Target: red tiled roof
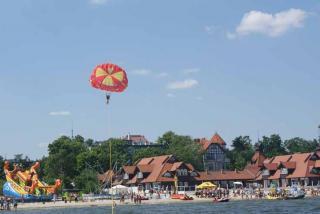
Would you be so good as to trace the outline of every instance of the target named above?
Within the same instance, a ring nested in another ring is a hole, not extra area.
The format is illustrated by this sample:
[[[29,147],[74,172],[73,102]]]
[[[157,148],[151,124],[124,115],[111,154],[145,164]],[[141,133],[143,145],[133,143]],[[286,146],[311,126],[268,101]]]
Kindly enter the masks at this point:
[[[225,141],[224,141],[218,133],[215,133],[212,137],[210,141],[210,142],[215,143],[217,143],[221,145],[226,145]]]
[[[310,173],[309,167],[309,163],[308,159],[312,153],[303,153],[299,154],[293,154],[291,159],[289,160],[296,162],[296,167],[292,174],[287,176],[287,178],[294,178],[309,177],[313,177],[317,176]]]
[[[182,162],[175,162],[172,166],[170,170],[168,171],[175,171],[184,163]]]
[[[256,151],[253,156],[251,160],[251,162],[255,165],[259,166],[263,166],[263,163],[266,158],[260,151]]]
[[[185,165],[190,169],[188,170],[194,171],[195,170],[192,164],[188,163],[186,164]]]
[[[130,174],[134,174],[136,169],[136,166],[123,166],[123,171],[124,169],[125,173]]]
[[[137,169],[138,168],[140,172],[144,173],[148,173],[152,171],[153,169],[153,164],[149,165],[137,165]]]
[[[273,180],[280,179],[280,170],[278,169],[274,174],[268,177],[268,180]]]
[[[320,168],[320,160],[316,160],[315,163],[314,167],[319,168]]]
[[[200,143],[203,149],[203,150],[207,150],[208,148],[211,144],[211,142],[204,138],[202,138],[199,143]]]
[[[106,172],[102,174],[98,174],[97,176],[98,180],[102,183],[107,183],[111,181],[111,176],[113,179],[114,175],[114,174],[112,170],[110,170],[106,171]]]
[[[278,166],[278,164],[276,163],[265,163],[264,166],[266,169],[273,171],[277,170]]]
[[[140,135],[128,135],[123,138],[124,139],[130,141],[134,144],[140,143],[142,142],[144,144],[149,144],[149,141],[144,137],[146,136]]]
[[[289,162],[281,162],[281,164],[284,168],[291,169],[295,169],[296,167],[296,162],[292,161],[287,161]]]
[[[199,172],[200,178],[199,176],[198,180],[205,181],[218,181],[237,180],[253,180],[255,179],[255,175],[254,175],[247,170],[242,170],[244,171],[223,171],[205,172]]]
[[[138,178],[137,180],[137,175],[136,175],[130,180],[125,184],[137,184]]]

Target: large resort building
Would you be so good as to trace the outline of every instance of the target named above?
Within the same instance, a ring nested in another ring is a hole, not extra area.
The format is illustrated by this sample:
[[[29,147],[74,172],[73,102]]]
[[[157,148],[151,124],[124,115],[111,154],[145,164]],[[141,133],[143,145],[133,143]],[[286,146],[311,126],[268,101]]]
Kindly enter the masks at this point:
[[[241,171],[234,170],[234,171],[222,169],[218,171],[198,171],[190,164],[179,161],[172,155],[166,155],[147,158],[143,158],[134,165],[124,166],[113,177],[113,183],[122,185],[139,187],[142,189],[160,189],[174,191],[190,191],[195,189],[195,186],[205,181],[210,181],[222,187],[232,188],[235,181],[242,182],[244,186],[258,186],[266,188],[274,186],[284,187],[294,185],[311,186],[320,185],[320,148],[314,152],[308,153],[300,153],[276,156],[271,158],[266,158],[261,152],[256,151],[248,165]],[[107,177],[113,173],[108,172],[103,175],[99,175],[99,179],[102,183],[110,181]]]

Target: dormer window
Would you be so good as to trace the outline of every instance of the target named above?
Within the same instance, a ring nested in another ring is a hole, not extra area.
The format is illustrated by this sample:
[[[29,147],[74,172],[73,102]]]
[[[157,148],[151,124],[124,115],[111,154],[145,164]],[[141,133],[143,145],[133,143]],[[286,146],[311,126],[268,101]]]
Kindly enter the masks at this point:
[[[126,173],[125,173],[123,178],[124,180],[128,180],[129,179],[129,175]]]
[[[269,176],[270,175],[270,171],[268,169],[264,169],[262,173],[262,176]]]
[[[166,174],[165,172],[163,176],[166,177],[170,177],[168,178],[172,177],[171,173],[170,172],[166,172]]]
[[[287,175],[288,173],[288,169],[286,168],[281,168],[280,173],[282,175]]]
[[[137,177],[138,179],[142,179],[143,177],[143,173],[142,172],[138,172]]]
[[[188,174],[188,173],[187,169],[180,169],[178,170],[177,171],[177,176],[187,176]]]

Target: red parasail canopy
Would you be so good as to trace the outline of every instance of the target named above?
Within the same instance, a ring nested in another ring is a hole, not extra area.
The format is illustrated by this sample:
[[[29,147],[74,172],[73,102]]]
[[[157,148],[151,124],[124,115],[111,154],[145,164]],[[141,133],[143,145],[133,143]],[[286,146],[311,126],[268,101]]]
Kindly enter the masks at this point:
[[[105,64],[97,65],[92,74],[90,78],[90,82],[92,86],[93,87],[102,90],[110,92],[122,92],[126,89],[128,85],[128,81],[126,73],[122,68],[114,64],[113,64],[107,63],[109,64]]]

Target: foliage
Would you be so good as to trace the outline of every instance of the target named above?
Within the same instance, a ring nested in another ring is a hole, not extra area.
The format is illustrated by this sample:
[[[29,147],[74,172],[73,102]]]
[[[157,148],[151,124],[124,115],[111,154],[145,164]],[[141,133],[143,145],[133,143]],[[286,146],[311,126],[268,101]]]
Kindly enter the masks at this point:
[[[249,136],[239,136],[234,139],[231,146],[232,146],[232,150],[228,151],[227,155],[230,160],[230,168],[233,169],[242,170],[247,164],[250,160],[252,156],[254,153],[253,145],[251,144],[251,140]]]
[[[274,134],[269,137],[263,136],[262,140],[255,144],[256,149],[257,149],[262,152],[265,156],[269,158],[274,156],[287,154],[284,144],[281,138],[278,134]]]
[[[307,140],[297,137],[287,140],[284,141],[284,144],[287,150],[290,154],[300,152],[302,153],[307,152],[311,152],[315,150],[319,145],[320,144],[316,141],[318,140]]]
[[[191,163],[196,169],[201,170],[203,169],[202,162],[202,158],[203,152],[200,144],[195,142],[190,136],[176,135],[174,132],[170,131],[165,133],[162,137],[159,137],[158,142],[159,143],[165,145],[165,148],[163,154],[171,154],[175,156],[179,161],[182,161],[186,163]]]
[[[97,193],[100,191],[99,186],[99,184],[97,178],[97,174],[95,170],[88,169],[84,169],[86,170],[81,171],[80,175],[78,175],[75,179],[75,185],[76,187],[80,187],[83,192],[88,193]]]

